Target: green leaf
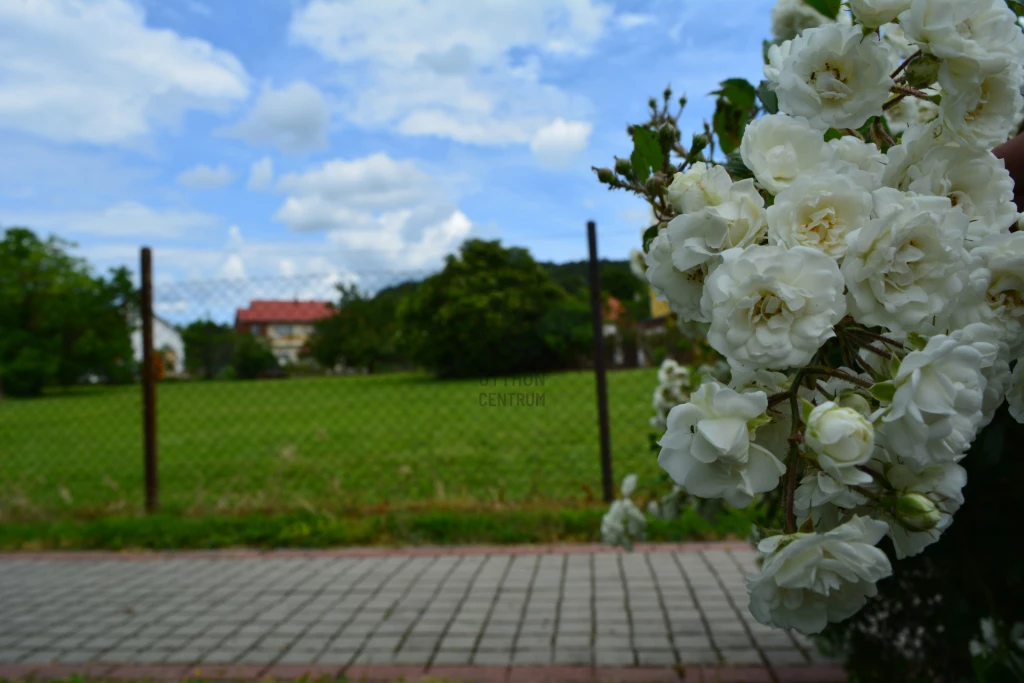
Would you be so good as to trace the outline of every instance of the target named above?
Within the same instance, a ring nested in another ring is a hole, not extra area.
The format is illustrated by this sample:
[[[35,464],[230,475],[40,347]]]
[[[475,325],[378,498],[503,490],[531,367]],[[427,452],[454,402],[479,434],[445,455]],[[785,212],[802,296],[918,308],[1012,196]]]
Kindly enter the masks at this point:
[[[711,94],[726,98],[732,104],[738,108],[748,110],[754,107],[757,93],[753,85],[745,79],[737,78],[731,78],[720,83],[720,89],[711,93]]]
[[[838,130],[834,128],[829,128],[824,135],[824,139],[826,143],[832,140],[839,139],[843,137],[843,133]]]
[[[815,407],[812,403],[805,399],[800,398],[800,411],[802,420],[806,423],[808,420],[811,413]]]
[[[755,88],[745,79],[728,79],[720,83],[720,89],[711,93],[718,96],[715,112],[713,116],[713,128],[719,139],[719,145],[727,155],[738,147],[742,139],[743,130],[750,119],[756,104],[757,94]]]
[[[895,384],[891,381],[887,381],[885,382],[877,383],[870,388],[870,394],[877,400],[883,403],[891,403],[895,394]]]
[[[660,224],[655,224],[646,229],[643,235],[643,250],[645,253],[648,251],[650,243],[656,238],[660,230]]]
[[[748,113],[733,106],[725,99],[719,99],[712,120],[714,130],[719,140],[719,145],[725,154],[730,154],[739,147],[745,127],[749,119]]]
[[[734,180],[740,180],[753,177],[753,173],[745,165],[739,153],[734,152],[729,155],[726,162],[723,166]]]
[[[647,181],[653,172],[662,168],[663,156],[657,133],[647,128],[637,126],[634,130],[633,137],[634,149],[630,159],[637,180],[642,183]]]
[[[757,95],[767,113],[774,114],[778,114],[778,100],[777,95],[769,86],[769,81],[762,80],[757,89]]]
[[[1024,2],[1021,2],[1021,0],[1006,0],[1008,7],[1019,17],[1024,15]]]
[[[838,15],[841,4],[841,0],[804,0],[805,3],[826,17],[834,20]]]

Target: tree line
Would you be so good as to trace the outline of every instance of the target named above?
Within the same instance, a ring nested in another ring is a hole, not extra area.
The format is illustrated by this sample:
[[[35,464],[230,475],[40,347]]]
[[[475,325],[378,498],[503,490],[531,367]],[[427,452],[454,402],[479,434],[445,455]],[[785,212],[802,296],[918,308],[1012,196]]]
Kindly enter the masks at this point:
[[[502,246],[499,241],[467,240],[456,254],[447,256],[441,271],[421,281],[404,282],[372,293],[353,285],[339,285],[333,315],[318,322],[302,353],[305,367],[358,369],[370,373],[401,369],[424,369],[444,378],[506,375],[582,367],[591,356],[592,336],[586,261],[561,264],[538,263],[524,248]],[[130,334],[138,319],[138,292],[124,267],[97,276],[84,260],[67,254],[73,244],[54,237],[42,239],[26,228],[8,228],[0,242],[0,381],[6,395],[37,396],[48,386],[68,386],[93,378],[108,382],[134,381],[139,373],[132,356]],[[266,340],[210,320],[198,320],[180,328],[189,377],[208,379],[245,379],[283,374]],[[602,270],[603,295],[617,300],[617,325],[626,329],[648,316],[647,285],[632,274],[626,261],[603,261]]]

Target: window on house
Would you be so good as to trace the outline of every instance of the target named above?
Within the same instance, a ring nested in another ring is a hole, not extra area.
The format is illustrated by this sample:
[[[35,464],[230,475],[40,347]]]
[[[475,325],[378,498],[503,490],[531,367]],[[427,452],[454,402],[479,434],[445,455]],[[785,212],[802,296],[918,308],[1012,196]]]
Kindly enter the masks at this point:
[[[261,326],[255,324],[250,326],[250,331],[253,336],[260,336],[262,329],[261,331]]]
[[[292,325],[280,324],[274,326],[273,329],[274,336],[279,337],[287,337],[292,335]]]

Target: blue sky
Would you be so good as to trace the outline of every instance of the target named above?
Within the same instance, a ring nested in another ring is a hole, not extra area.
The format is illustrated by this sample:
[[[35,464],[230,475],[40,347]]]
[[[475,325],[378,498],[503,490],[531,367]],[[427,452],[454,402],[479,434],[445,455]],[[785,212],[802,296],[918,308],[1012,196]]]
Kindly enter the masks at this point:
[[[669,83],[692,102],[683,121],[688,136],[710,112],[708,93],[723,77],[759,78],[761,39],[769,33],[770,0],[656,0],[652,2],[563,0],[4,0],[0,8],[0,226],[25,225],[78,242],[79,252],[99,268],[136,264],[139,245],[153,246],[159,282],[320,274],[333,278],[431,270],[466,237],[479,236],[528,247],[538,259],[560,261],[585,258],[584,223],[597,220],[603,256],[624,259],[646,223],[645,207],[637,199],[604,191],[588,168],[629,152],[624,126],[643,117],[647,98]]]

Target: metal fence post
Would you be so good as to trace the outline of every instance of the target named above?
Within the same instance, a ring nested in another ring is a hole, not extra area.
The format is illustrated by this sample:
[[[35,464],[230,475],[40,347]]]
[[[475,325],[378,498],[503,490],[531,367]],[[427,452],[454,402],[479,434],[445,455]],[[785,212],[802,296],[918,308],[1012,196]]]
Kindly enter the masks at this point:
[[[154,365],[153,339],[152,280],[152,254],[150,248],[144,247],[141,251],[141,291],[142,361],[143,416],[145,492],[145,508],[148,513],[153,513],[158,507],[158,490],[156,412],[156,375]]]
[[[611,502],[613,498],[613,479],[610,446],[610,436],[606,376],[600,276],[600,264],[598,259],[596,229],[595,221],[588,221],[587,226],[589,249],[589,274],[594,344],[594,365],[597,388],[597,393],[603,496],[605,502]]]

